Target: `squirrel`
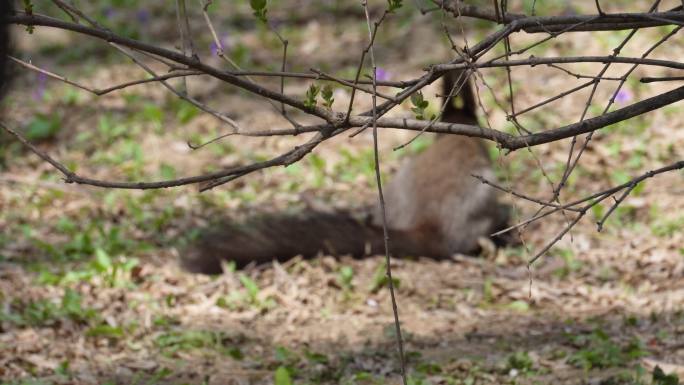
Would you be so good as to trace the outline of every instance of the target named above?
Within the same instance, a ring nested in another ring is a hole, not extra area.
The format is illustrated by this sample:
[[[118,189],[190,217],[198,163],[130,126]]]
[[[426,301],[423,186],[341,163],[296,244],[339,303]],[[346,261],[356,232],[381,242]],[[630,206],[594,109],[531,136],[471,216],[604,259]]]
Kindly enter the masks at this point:
[[[496,190],[471,176],[475,173],[489,180],[495,179],[487,149],[480,138],[441,134],[426,150],[404,164],[384,189],[390,252],[393,257],[427,257],[437,259],[449,258],[456,253],[473,254],[481,247],[478,240],[506,227],[509,219],[509,207],[498,202]],[[188,251],[183,261],[189,271],[208,274],[222,273],[222,260],[234,262],[238,269],[251,263],[260,264],[277,260],[282,262],[299,255],[311,259],[321,252],[336,256],[350,255],[358,258],[368,255],[384,254],[384,238],[381,212],[377,204],[364,219],[354,217],[351,213],[307,211],[296,214],[274,214],[252,218],[243,223],[219,222],[201,231],[198,238]],[[476,100],[466,72],[452,71],[443,76],[443,95],[447,99],[440,118],[446,122],[477,125]],[[494,239],[497,244],[506,243],[509,239]],[[458,97],[449,97],[459,88]]]

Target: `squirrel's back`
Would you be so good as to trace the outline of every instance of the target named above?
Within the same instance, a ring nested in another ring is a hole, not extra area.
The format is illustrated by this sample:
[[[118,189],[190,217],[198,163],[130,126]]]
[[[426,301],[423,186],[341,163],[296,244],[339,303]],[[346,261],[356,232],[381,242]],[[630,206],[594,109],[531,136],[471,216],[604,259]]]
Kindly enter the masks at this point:
[[[429,240],[424,246],[425,252],[433,255],[450,256],[456,253],[473,253],[480,247],[478,238],[486,236],[506,227],[509,217],[508,207],[499,203],[494,189],[472,176],[479,175],[488,180],[496,180],[487,150],[482,140],[478,138],[445,134],[438,135],[434,143],[426,150],[402,166],[386,188],[386,207],[389,229],[424,233]],[[442,94],[446,101],[442,113],[442,121],[464,124],[477,125],[476,98],[465,71],[453,71],[444,75]],[[373,223],[381,226],[381,220],[376,210]]]

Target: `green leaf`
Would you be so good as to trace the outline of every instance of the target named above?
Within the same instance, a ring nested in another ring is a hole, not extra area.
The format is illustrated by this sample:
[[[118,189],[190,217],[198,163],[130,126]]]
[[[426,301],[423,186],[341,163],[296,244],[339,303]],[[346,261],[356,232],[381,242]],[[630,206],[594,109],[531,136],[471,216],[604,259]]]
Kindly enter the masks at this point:
[[[274,375],[274,384],[277,385],[292,385],[292,380],[290,374],[287,369],[283,366],[281,366],[276,369],[276,371]]]
[[[646,184],[644,183],[638,183],[631,193],[634,196],[640,196],[643,191]]]
[[[310,363],[319,364],[328,364],[329,360],[328,357],[321,353],[316,352],[307,350],[306,352],[305,350],[305,356]]]
[[[333,88],[328,84],[322,89],[322,93],[321,94],[324,100],[324,106],[330,108],[331,108],[334,102],[333,93]]]
[[[628,182],[632,179],[630,175],[626,172],[621,170],[616,170],[612,173],[611,178],[615,184],[623,184]]]
[[[236,360],[243,360],[244,358],[244,354],[239,347],[229,347],[223,352],[227,355]]]
[[[158,124],[163,124],[164,112],[157,104],[149,103],[144,106],[142,113],[142,117],[143,116],[145,120]]]
[[[177,110],[176,115],[180,122],[180,123],[185,124],[189,122],[194,118],[200,113],[199,109],[193,105],[187,102],[182,102],[179,106]]]
[[[403,3],[402,5],[403,0],[388,0],[388,10],[389,12],[393,12],[398,9],[402,7]]]
[[[118,339],[123,337],[124,335],[123,329],[119,327],[113,327],[106,324],[102,324],[91,328],[86,331],[86,336],[91,337],[102,337]]]
[[[412,103],[414,106],[418,106],[423,99],[423,97],[422,93],[418,92],[411,95],[410,99]]]
[[[33,5],[31,0],[23,0],[24,10],[24,11],[27,15],[32,16],[33,14]],[[26,27],[26,31],[30,34],[34,33],[35,27],[32,25],[27,25]]]
[[[58,133],[61,128],[61,124],[58,116],[50,116],[42,114],[37,114],[30,122],[26,128],[26,137],[30,140],[45,140],[53,138]]]
[[[71,375],[70,366],[70,362],[67,360],[63,360],[58,366],[55,370],[55,374],[56,373],[62,376],[69,376]]]
[[[653,385],[679,385],[679,379],[676,373],[667,374],[658,366],[656,366],[653,371]]]
[[[267,21],[266,16],[267,11],[266,7],[267,3],[267,0],[250,0],[250,5],[254,12],[254,16],[259,20],[265,23]]]
[[[603,218],[604,214],[605,211],[603,206],[600,204],[595,204],[595,205],[591,207],[592,212],[596,221],[600,220]]]
[[[410,110],[415,114],[415,118],[419,120],[425,120],[425,114],[426,110],[429,105],[428,101],[424,99],[423,94],[418,92],[413,94],[410,99],[413,106]]]
[[[354,272],[351,266],[344,266],[340,269],[339,274],[339,280],[342,286],[346,288],[351,288],[352,286],[352,281],[354,276]]]
[[[267,0],[250,0],[250,4],[253,10],[257,11],[265,8],[267,3]]]
[[[24,8],[25,12],[30,15],[33,11],[33,5],[31,0],[23,0]]]
[[[95,258],[92,263],[94,269],[101,273],[109,271],[112,267],[112,262],[110,256],[102,249],[99,248],[95,250]]]
[[[275,358],[276,360],[282,363],[286,363],[294,359],[294,353],[287,349],[287,348],[280,346],[279,346],[275,348],[275,354],[274,352]]]
[[[164,163],[162,163],[159,168],[160,168],[159,172],[160,172],[162,178],[168,180],[176,178],[176,171],[174,167],[168,164]]]
[[[518,301],[511,302],[508,306],[510,309],[521,312],[524,312],[529,310],[529,305],[527,302],[520,300],[516,300]]]
[[[378,265],[374,274],[372,284],[370,288],[371,292],[375,293],[385,286],[389,286],[389,280],[387,274],[386,262],[382,264]],[[397,277],[393,277],[392,282],[393,286],[398,289],[401,283]]]
[[[254,281],[250,278],[243,274],[241,274],[239,278],[241,282],[247,291],[249,296],[251,300],[256,300],[260,290],[256,282]]]
[[[316,171],[320,173],[325,173],[326,163],[325,159],[319,155],[317,154],[311,154],[309,157],[309,161]]]
[[[317,103],[316,99],[320,90],[320,88],[314,84],[311,84],[305,95],[304,105],[309,108],[313,108]]]
[[[81,296],[72,289],[67,288],[62,299],[61,307],[67,314],[76,315],[82,312],[81,300]]]

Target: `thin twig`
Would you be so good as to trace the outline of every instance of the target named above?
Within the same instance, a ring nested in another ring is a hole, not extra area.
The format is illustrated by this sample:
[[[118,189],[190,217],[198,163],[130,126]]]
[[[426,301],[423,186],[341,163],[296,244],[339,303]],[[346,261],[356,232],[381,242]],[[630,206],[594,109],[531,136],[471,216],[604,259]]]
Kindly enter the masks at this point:
[[[642,83],[662,82],[673,81],[684,81],[684,76],[671,76],[667,77],[644,77],[640,79],[641,84]]]
[[[213,116],[234,128],[239,133],[241,130],[240,126],[234,120],[222,113],[211,108],[205,104],[190,96],[188,94],[176,89],[164,80],[159,80],[160,84],[161,84],[170,91],[181,99],[186,101],[203,111]],[[122,47],[114,43],[109,43],[113,46],[137,65],[154,77],[159,79],[159,76],[147,65],[128,52]]]
[[[125,89],[133,86],[162,81],[180,77],[194,76],[203,75],[203,73],[198,71],[176,71],[163,75],[154,76],[149,78],[130,81],[102,89],[92,88],[70,80],[65,77],[39,67],[12,56],[8,56],[9,59],[22,66],[33,71],[43,74],[49,77],[60,81],[98,96],[106,95],[112,92]]]
[[[371,63],[373,84],[372,107],[373,142],[375,173],[378,195],[383,227],[383,235],[385,254],[386,272],[392,305],[400,366],[403,385],[408,385],[405,364],[403,340],[392,274],[388,229],[386,210],[381,178],[379,158],[377,116],[377,100],[376,91],[377,85],[375,82],[377,75],[377,68],[374,53],[374,38],[377,31],[384,18],[387,13],[385,12],[379,21],[375,22],[374,29],[371,25],[371,22],[366,0],[362,0],[362,4],[364,8],[368,30],[369,38],[369,42],[368,49]]]

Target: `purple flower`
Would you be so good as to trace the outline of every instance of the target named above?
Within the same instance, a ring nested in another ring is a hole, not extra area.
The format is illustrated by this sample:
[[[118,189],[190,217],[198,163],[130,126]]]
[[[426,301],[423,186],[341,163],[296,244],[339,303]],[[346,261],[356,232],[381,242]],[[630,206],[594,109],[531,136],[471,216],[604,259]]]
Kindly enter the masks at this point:
[[[36,78],[32,96],[34,100],[39,101],[43,99],[45,95],[46,87],[48,76],[44,73],[38,71]]]
[[[139,9],[136,13],[136,18],[138,22],[143,24],[149,22],[150,18],[150,12],[146,9]]]
[[[217,56],[219,53],[219,48],[216,42],[217,41],[212,41],[210,45],[210,49],[212,56]]]
[[[105,7],[102,12],[103,16],[107,19],[111,19],[115,17],[116,15],[116,11],[114,8],[110,7]]]
[[[391,77],[391,74],[383,68],[377,67],[376,70],[376,80],[379,81],[389,81]]]
[[[219,46],[215,40],[212,41],[210,45],[210,50],[212,55],[214,56],[218,55],[220,50],[225,51],[230,49],[230,45],[229,36],[226,32],[220,36],[219,40],[220,46]]]
[[[632,93],[627,89],[620,89],[616,95],[615,97],[615,101],[619,104],[625,104],[631,101],[633,97]]]

